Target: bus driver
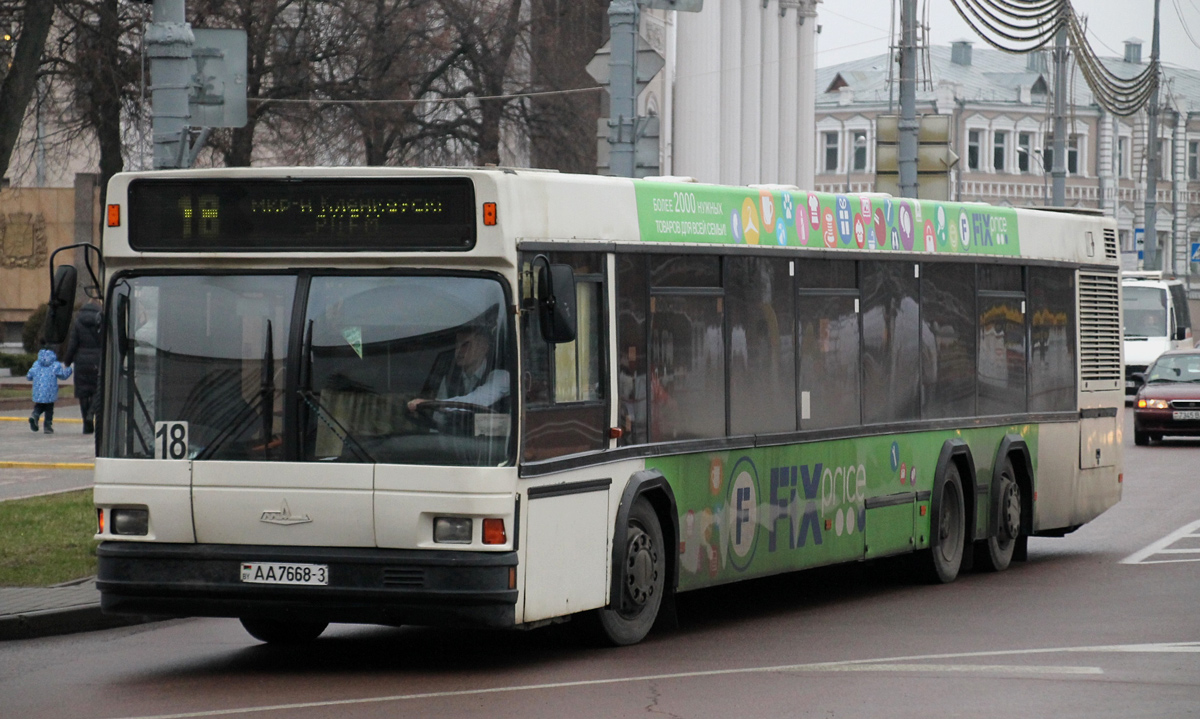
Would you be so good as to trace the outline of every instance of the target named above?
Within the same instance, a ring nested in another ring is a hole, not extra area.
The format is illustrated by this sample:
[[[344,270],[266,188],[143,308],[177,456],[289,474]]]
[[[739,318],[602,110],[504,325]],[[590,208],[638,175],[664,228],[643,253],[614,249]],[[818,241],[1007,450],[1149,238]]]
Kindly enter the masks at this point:
[[[437,386],[433,398],[420,397],[410,400],[407,404],[409,411],[416,412],[420,406],[431,401],[438,405],[442,403],[460,403],[474,406],[469,410],[492,409],[508,398],[510,391],[510,376],[508,371],[495,367],[496,362],[491,350],[491,341],[485,329],[478,326],[472,326],[457,332],[452,366],[443,371],[436,362],[428,387]],[[457,413],[469,408],[459,407],[448,410]],[[440,381],[433,379],[441,373]],[[446,424],[445,417],[438,425]]]

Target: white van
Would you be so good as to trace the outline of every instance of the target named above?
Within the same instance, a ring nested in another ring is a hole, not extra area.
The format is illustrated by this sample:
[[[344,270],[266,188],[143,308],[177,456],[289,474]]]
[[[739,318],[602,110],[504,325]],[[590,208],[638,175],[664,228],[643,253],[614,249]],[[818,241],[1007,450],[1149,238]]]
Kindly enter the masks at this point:
[[[1194,346],[1186,288],[1180,280],[1163,278],[1162,272],[1139,271],[1122,273],[1124,353],[1127,396],[1131,397],[1137,393],[1138,384],[1131,375],[1135,372],[1144,372],[1157,357],[1167,350]]]

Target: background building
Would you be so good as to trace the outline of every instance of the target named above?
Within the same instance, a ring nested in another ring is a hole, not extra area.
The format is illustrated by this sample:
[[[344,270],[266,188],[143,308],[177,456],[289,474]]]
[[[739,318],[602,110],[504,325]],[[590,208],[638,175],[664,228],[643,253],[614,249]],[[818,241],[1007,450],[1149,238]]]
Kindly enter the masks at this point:
[[[951,146],[961,159],[951,175],[951,199],[1018,206],[1048,205],[1053,161],[1053,75],[1048,51],[1019,55],[975,47],[967,40],[928,48],[918,89],[918,114],[951,114]],[[1133,229],[1144,226],[1148,119],[1144,111],[1126,119],[1110,115],[1096,104],[1082,76],[1076,71],[1069,80],[1066,197],[1067,206],[1097,208],[1117,219],[1121,246],[1128,267],[1136,262]],[[865,192],[874,189],[876,117],[898,113],[898,75],[890,69],[887,54],[818,69],[815,134],[817,190]],[[1165,64],[1158,142],[1161,150],[1156,226],[1166,270],[1184,275],[1197,269],[1190,261],[1190,243],[1200,240],[1200,71]],[[1105,58],[1106,66],[1123,76],[1135,75],[1143,69],[1141,40],[1128,40],[1125,58]]]

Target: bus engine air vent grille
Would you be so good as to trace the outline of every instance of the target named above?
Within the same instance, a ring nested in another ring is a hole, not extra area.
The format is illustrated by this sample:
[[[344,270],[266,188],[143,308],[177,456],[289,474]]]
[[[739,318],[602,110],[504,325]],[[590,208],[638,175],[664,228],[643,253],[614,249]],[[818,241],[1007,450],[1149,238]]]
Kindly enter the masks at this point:
[[[383,570],[383,587],[420,588],[425,586],[425,569],[408,567],[402,568],[390,567]]]
[[[1121,327],[1119,293],[1119,279],[1116,274],[1086,273],[1080,272],[1079,279],[1080,377],[1083,384],[1082,389],[1095,391],[1119,388],[1123,373],[1121,361]]]
[[[1106,260],[1118,260],[1118,252],[1117,233],[1115,229],[1108,228],[1103,231],[1104,239],[1104,251]]]

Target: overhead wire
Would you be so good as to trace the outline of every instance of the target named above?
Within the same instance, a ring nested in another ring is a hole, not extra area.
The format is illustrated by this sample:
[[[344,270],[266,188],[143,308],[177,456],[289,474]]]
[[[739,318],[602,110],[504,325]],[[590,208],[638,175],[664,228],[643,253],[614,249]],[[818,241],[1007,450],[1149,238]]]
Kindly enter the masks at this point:
[[[1080,70],[1099,104],[1114,115],[1127,116],[1134,114],[1144,107],[1158,87],[1161,67],[1157,59],[1152,60],[1142,72],[1132,77],[1124,77],[1108,69],[1092,49],[1086,36],[1086,29],[1075,12],[1069,0],[951,0],[952,5],[977,35],[997,49],[1011,53],[1029,53],[1045,47],[1064,27],[1067,31],[1068,41]],[[1174,1],[1179,12],[1178,0]]]
[[[1200,44],[1192,34],[1190,29],[1184,16],[1182,7],[1180,4],[1179,0],[1173,0],[1176,11],[1184,31],[1188,38],[1196,47],[1200,48]]]

